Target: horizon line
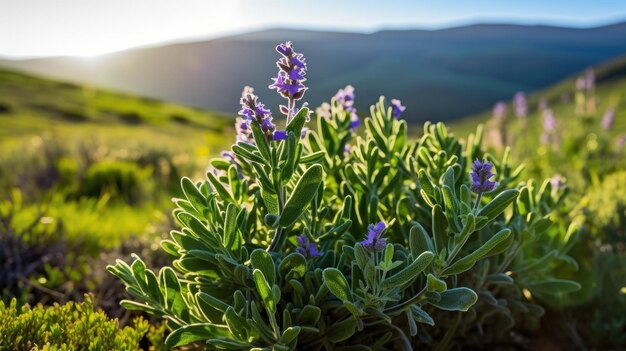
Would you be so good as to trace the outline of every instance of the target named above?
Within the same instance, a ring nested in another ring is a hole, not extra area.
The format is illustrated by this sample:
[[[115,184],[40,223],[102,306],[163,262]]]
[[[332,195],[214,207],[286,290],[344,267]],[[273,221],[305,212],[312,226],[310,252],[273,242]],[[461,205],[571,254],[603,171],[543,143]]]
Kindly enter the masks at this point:
[[[434,32],[481,25],[506,25],[524,27],[547,27],[567,29],[595,29],[615,26],[626,23],[626,17],[620,16],[613,19],[593,21],[589,23],[554,21],[539,20],[535,21],[516,18],[474,18],[430,25],[407,24],[385,24],[370,28],[351,28],[339,26],[320,26],[284,24],[277,23],[273,25],[254,26],[233,30],[195,36],[188,36],[132,46],[88,55],[60,55],[56,54],[48,55],[8,55],[0,53],[0,60],[13,61],[23,61],[54,58],[89,59],[96,59],[101,56],[112,55],[128,51],[146,49],[152,49],[166,46],[192,44],[275,30],[290,31],[300,31],[345,34],[358,34],[369,35],[389,31],[419,31]]]

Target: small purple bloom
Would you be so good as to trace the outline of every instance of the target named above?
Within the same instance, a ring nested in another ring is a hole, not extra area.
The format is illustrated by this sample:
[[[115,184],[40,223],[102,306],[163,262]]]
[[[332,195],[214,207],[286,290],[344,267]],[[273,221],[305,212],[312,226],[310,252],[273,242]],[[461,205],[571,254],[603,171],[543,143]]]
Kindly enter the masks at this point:
[[[494,189],[497,183],[489,179],[496,175],[492,172],[493,164],[487,161],[475,160],[472,165],[472,173],[471,171],[472,183],[471,188],[472,192],[479,194],[483,193],[488,192]]]
[[[493,118],[497,119],[501,119],[504,118],[505,114],[506,114],[507,106],[505,102],[501,101],[499,101],[494,105],[492,113],[493,113]]]
[[[551,109],[544,109],[543,112],[543,133],[541,139],[542,144],[547,144],[554,135],[556,131],[556,121],[553,113]]]
[[[368,251],[373,252],[378,252],[383,251],[387,243],[387,238],[381,238],[382,233],[386,228],[386,224],[382,221],[381,221],[375,225],[371,223],[368,227],[368,231],[367,238],[359,243]]]
[[[615,111],[613,107],[608,107],[603,116],[601,123],[602,128],[606,130],[610,129],[612,126],[614,122]]]
[[[253,137],[252,136],[252,132],[249,125],[250,121],[246,119],[240,118],[242,117],[237,117],[236,120],[235,127],[237,135],[237,141],[241,141],[249,143],[254,143]]]
[[[295,250],[306,258],[311,258],[319,257],[323,254],[318,251],[313,243],[311,243],[307,235],[303,233],[297,237],[298,246]]]
[[[523,92],[519,92],[514,95],[514,99],[515,113],[518,118],[523,118],[527,116],[528,111],[528,107],[526,97],[524,93]]]
[[[392,110],[392,114],[395,119],[399,119],[403,111],[404,112],[406,109],[406,107],[402,105],[400,100],[398,99],[393,99],[391,100]]]
[[[316,110],[316,114],[321,117],[328,119],[332,118],[331,117],[331,105],[326,102],[323,103],[323,104],[319,106]]]
[[[288,135],[286,131],[279,130],[275,130],[273,136],[273,140],[286,140],[288,137]]]

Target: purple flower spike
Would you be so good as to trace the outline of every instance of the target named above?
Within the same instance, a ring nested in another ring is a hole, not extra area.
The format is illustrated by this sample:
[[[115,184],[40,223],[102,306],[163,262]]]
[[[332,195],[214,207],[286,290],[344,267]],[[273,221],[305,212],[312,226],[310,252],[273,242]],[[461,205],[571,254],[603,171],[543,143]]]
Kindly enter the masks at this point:
[[[613,107],[608,107],[603,116],[601,123],[602,128],[606,130],[612,129],[611,128],[614,122],[615,111]]]
[[[494,118],[497,119],[501,119],[505,116],[507,108],[506,102],[500,101],[494,105],[492,113]]]
[[[307,80],[305,77],[307,68],[304,56],[300,53],[295,52],[291,42],[287,42],[278,45],[275,50],[283,56],[276,62],[279,69],[277,77],[273,78],[274,83],[269,86],[270,89],[276,89],[278,93],[289,100],[289,108],[294,109],[295,101],[299,100],[303,97],[304,93],[307,89],[303,82]]]
[[[334,97],[338,104],[340,106],[346,111],[350,114],[350,121],[349,128],[354,131],[360,124],[359,118],[357,114],[357,111],[354,105],[355,98],[354,87],[348,84],[345,88],[338,90]]]
[[[528,106],[525,94],[523,92],[520,92],[516,93],[513,99],[514,105],[515,115],[519,118],[523,118],[527,116],[528,110]]]
[[[314,244],[310,242],[310,241],[306,234],[303,233],[297,237],[298,246],[295,250],[306,258],[312,258],[319,257],[323,254],[316,249]]]
[[[275,128],[275,126],[272,121],[271,111],[258,101],[258,97],[254,93],[253,88],[246,86],[243,91],[240,101],[241,107],[239,114],[242,118],[237,118],[236,127],[238,135],[238,140],[254,143],[254,141],[249,123],[253,120],[257,121],[261,127],[262,130],[268,140],[272,140]]]
[[[391,101],[392,109],[392,114],[395,119],[399,119],[403,111],[404,112],[406,109],[406,107],[402,105],[400,100],[396,99],[392,99]]]
[[[381,238],[382,233],[386,228],[386,224],[382,221],[381,221],[375,225],[371,223],[368,227],[368,231],[367,238],[359,243],[368,251],[373,252],[378,252],[383,251],[387,243],[387,238]]]
[[[497,183],[489,180],[491,178],[496,175],[492,172],[493,164],[487,161],[475,160],[472,165],[472,173],[471,171],[472,183],[471,189],[473,193],[481,194],[490,191],[494,189]]]

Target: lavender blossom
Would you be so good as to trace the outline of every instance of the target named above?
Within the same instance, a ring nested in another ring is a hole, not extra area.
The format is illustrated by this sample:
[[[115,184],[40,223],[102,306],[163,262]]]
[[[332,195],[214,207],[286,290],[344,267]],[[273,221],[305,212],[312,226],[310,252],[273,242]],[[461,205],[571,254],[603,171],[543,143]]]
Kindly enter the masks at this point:
[[[543,115],[543,126],[544,132],[550,134],[556,131],[556,121],[553,113],[551,109],[545,109]]]
[[[392,114],[395,119],[399,119],[403,111],[404,112],[406,109],[406,107],[402,105],[400,100],[396,99],[392,99],[391,101],[392,109]]]
[[[386,224],[382,221],[381,221],[375,225],[371,223],[368,227],[368,231],[367,238],[359,243],[368,251],[371,252],[378,252],[383,251],[387,243],[387,238],[381,238],[382,233],[386,228]]]
[[[261,129],[268,140],[281,140],[286,139],[286,131],[277,131],[275,126],[272,121],[273,118],[270,110],[265,108],[264,104],[260,103],[257,96],[254,93],[253,88],[246,86],[242,92],[242,96],[240,100],[241,110],[238,112],[241,117],[236,120],[237,139],[245,142],[254,143],[250,124],[253,120],[260,124]]]
[[[311,258],[319,257],[323,254],[318,251],[313,243],[311,243],[307,235],[303,233],[297,237],[298,246],[295,250],[306,258]]]
[[[268,86],[271,89],[276,89],[276,91],[288,100],[288,105],[285,109],[281,108],[281,112],[286,113],[288,122],[294,113],[295,107],[295,102],[301,99],[308,88],[302,83],[307,80],[305,77],[307,68],[304,56],[300,53],[294,51],[292,43],[288,41],[277,46],[275,50],[283,56],[276,62],[279,69],[277,77],[273,78],[274,83]]]
[[[504,118],[505,114],[506,114],[507,106],[505,102],[501,101],[499,101],[494,105],[492,113],[494,119],[500,119]]]
[[[519,92],[514,95],[514,96],[513,100],[514,104],[515,115],[519,118],[523,118],[527,116],[528,111],[528,107],[526,97],[524,93],[523,92]]]
[[[493,164],[487,161],[475,160],[472,164],[472,170],[471,174],[472,180],[471,191],[477,194],[481,194],[493,190],[498,182],[488,180],[496,174],[492,172]]]
[[[611,128],[614,122],[615,111],[613,107],[608,107],[605,112],[601,121],[601,125],[603,129],[608,130]]]
[[[355,95],[353,86],[348,85],[344,88],[338,90],[334,97],[338,104],[340,106],[346,111],[350,114],[350,121],[349,128],[354,131],[360,124],[360,121],[358,117],[356,108],[354,106]]]

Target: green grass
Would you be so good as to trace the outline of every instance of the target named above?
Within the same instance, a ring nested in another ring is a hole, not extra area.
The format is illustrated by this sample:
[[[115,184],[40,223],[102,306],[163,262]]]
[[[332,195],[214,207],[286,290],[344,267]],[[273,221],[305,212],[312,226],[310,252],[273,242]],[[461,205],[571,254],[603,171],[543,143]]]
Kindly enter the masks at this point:
[[[183,106],[152,99],[100,89],[86,85],[79,85],[45,79],[0,69],[0,184],[0,200],[13,201],[14,188],[19,188],[23,202],[19,204],[14,222],[17,227],[28,224],[43,211],[46,219],[41,225],[50,225],[61,222],[67,239],[81,241],[86,253],[96,254],[103,249],[112,249],[129,235],[142,235],[159,230],[153,225],[168,222],[167,217],[176,185],[181,176],[200,177],[206,170],[209,158],[219,153],[231,140],[233,120],[231,116]],[[148,177],[142,181],[142,198],[125,201],[108,192],[87,196],[80,190],[91,166],[95,165],[106,171],[112,161],[135,162]]]

